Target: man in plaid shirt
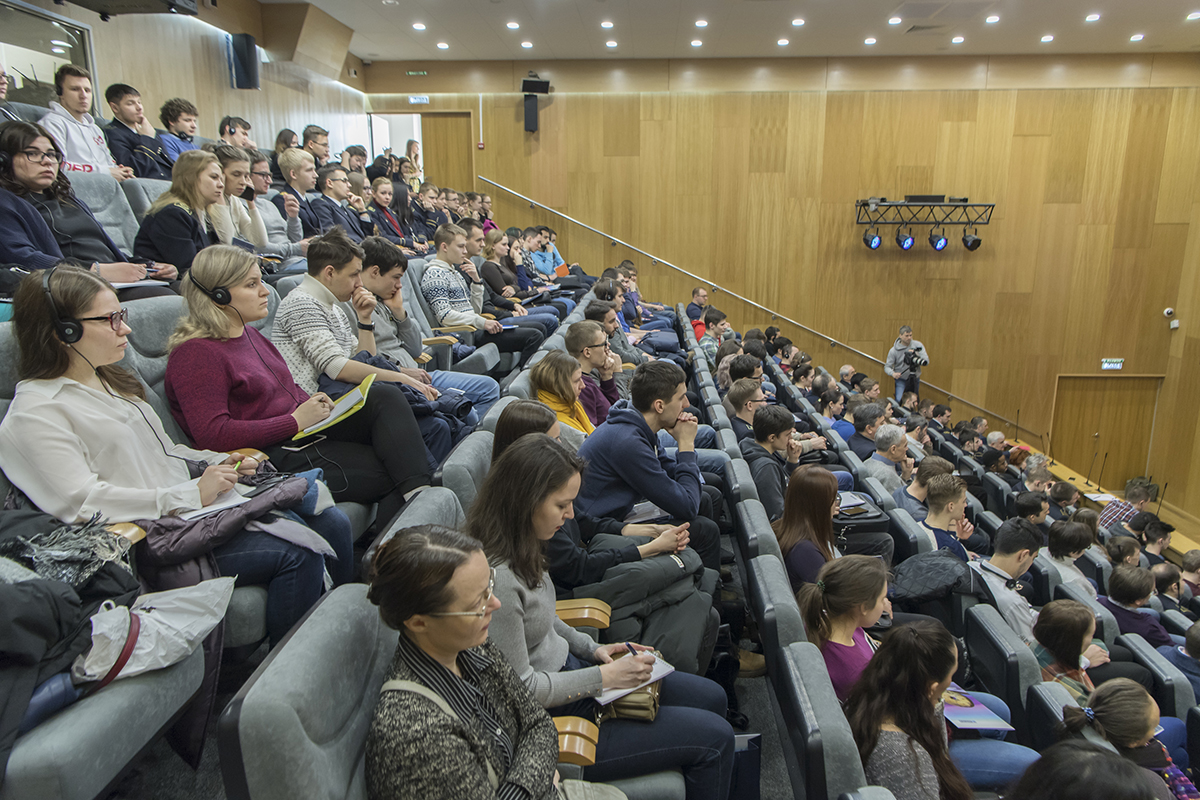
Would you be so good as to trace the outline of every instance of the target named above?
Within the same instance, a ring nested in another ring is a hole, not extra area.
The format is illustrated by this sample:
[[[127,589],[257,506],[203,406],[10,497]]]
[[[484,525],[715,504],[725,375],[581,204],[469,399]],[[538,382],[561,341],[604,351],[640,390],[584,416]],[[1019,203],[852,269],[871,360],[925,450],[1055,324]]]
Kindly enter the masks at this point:
[[[1130,520],[1136,514],[1145,509],[1150,499],[1150,490],[1143,486],[1135,485],[1126,492],[1125,500],[1114,500],[1109,502],[1102,511],[1098,524],[1099,530],[1107,530]]]

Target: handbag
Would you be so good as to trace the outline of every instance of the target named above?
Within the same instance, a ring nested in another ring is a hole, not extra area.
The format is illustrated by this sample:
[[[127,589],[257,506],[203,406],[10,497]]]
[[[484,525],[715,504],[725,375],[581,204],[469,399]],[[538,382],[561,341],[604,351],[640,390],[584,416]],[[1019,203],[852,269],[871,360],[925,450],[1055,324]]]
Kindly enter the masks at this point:
[[[607,705],[599,705],[596,715],[596,724],[598,725],[609,719],[626,719],[653,722],[656,718],[660,703],[661,681],[660,679],[631,692]],[[654,651],[655,657],[662,658],[661,652]],[[620,653],[615,658],[624,657],[628,653]]]

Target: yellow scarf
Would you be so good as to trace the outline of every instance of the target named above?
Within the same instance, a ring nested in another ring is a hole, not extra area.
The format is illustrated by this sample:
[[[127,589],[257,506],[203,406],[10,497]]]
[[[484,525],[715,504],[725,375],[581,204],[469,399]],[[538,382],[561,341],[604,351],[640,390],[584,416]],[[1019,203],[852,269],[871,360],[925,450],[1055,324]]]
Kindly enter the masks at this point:
[[[587,415],[581,403],[577,400],[569,406],[544,390],[539,390],[537,399],[554,411],[559,421],[580,431],[589,436],[595,429]]]

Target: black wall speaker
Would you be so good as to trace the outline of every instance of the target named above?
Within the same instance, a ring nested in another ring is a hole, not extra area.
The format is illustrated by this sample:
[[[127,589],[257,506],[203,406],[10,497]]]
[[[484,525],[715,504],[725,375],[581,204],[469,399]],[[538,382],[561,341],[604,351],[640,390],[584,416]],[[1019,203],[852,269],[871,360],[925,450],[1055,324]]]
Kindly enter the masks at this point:
[[[249,34],[232,34],[229,39],[230,43],[229,57],[232,77],[232,86],[237,89],[260,89],[259,62],[255,37]]]
[[[538,96],[535,94],[524,94],[525,126],[524,128],[526,132],[538,132]]]

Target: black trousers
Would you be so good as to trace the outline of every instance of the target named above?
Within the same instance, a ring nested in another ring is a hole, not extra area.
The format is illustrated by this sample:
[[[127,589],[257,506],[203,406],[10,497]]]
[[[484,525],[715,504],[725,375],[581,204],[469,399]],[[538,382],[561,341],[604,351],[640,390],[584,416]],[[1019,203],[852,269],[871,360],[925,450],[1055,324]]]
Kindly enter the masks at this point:
[[[364,408],[321,432],[327,439],[298,452],[285,451],[282,447],[286,442],[264,449],[277,469],[290,472],[321,468],[335,500],[379,505],[376,517],[376,530],[384,530],[404,504],[404,493],[431,483],[429,458],[420,428],[407,401],[397,386],[385,383],[376,383],[371,387]]]
[[[530,327],[517,327],[506,329],[494,334],[481,331],[476,334],[476,343],[480,345],[494,343],[501,353],[507,352],[520,353],[520,366],[524,366],[529,359],[545,339],[540,330]]]
[[[1131,651],[1122,646],[1114,644],[1109,648],[1110,662],[1106,664],[1088,668],[1087,673],[1094,685],[1098,686],[1102,683],[1117,678],[1128,678],[1138,683],[1147,689],[1152,691],[1154,685],[1152,676],[1148,669],[1134,662]]]
[[[677,519],[670,521],[674,526],[685,522],[689,523],[689,546],[700,556],[705,567],[719,571],[721,562],[720,531],[714,516],[714,510],[711,497],[703,491],[701,494],[699,511],[693,519]]]

